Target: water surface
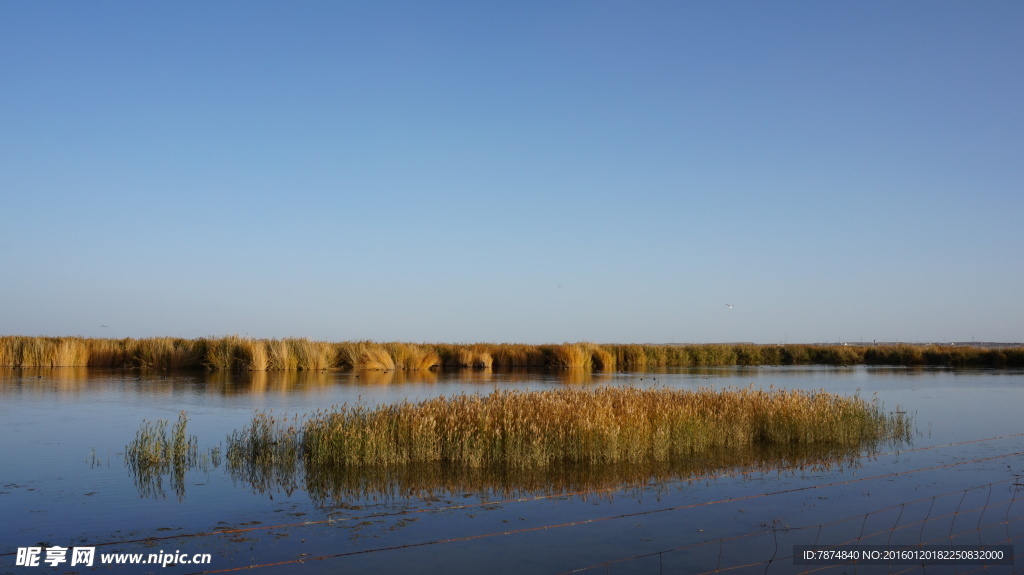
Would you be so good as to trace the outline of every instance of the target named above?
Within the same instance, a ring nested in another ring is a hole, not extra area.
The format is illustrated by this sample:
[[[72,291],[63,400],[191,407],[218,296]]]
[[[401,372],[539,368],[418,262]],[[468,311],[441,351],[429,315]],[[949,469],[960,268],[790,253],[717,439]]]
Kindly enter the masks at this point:
[[[793,544],[895,541],[993,543],[1018,541],[1022,534],[1024,456],[1024,371],[1010,371],[848,367],[666,369],[658,372],[605,373],[466,370],[408,374],[403,372],[179,373],[84,369],[0,369],[0,538],[4,569],[25,572],[50,569],[14,567],[17,547],[98,545],[97,552],[163,552],[212,553],[211,565],[156,568],[163,573],[191,573],[300,560],[305,562],[254,568],[257,573],[385,572],[508,573],[558,573],[595,565],[612,573],[693,572],[750,563],[757,565],[732,572],[802,572],[792,561],[761,562],[788,554]],[[175,420],[184,409],[202,450],[223,445],[227,435],[249,423],[256,409],[296,415],[346,402],[372,405],[463,393],[488,393],[494,389],[545,389],[566,386],[623,385],[721,389],[739,387],[819,389],[881,401],[887,409],[913,413],[917,432],[912,444],[871,456],[794,469],[701,469],[675,480],[566,482],[536,480],[521,491],[474,489],[472,483],[415,494],[366,492],[362,497],[312,497],[299,482],[298,489],[262,489],[216,465],[187,472],[180,495],[166,482],[161,490],[142,490],[124,465],[123,450],[144,420]]]

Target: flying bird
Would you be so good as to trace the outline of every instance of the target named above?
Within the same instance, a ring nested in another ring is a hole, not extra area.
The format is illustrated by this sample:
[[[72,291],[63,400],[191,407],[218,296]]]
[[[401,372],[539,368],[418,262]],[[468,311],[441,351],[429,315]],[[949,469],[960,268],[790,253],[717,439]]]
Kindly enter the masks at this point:
[[[729,309],[733,309],[735,307],[731,304],[728,304],[728,303],[724,305]]]

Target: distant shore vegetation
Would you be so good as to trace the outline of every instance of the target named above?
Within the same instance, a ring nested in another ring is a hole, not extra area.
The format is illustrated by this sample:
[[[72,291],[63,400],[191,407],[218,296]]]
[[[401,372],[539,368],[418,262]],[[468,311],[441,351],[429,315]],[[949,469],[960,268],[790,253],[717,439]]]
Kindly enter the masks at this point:
[[[188,339],[166,337],[113,339],[68,337],[0,336],[0,367],[82,367],[154,369],[203,369],[217,371],[259,371],[352,369],[388,371],[451,368],[502,369],[516,368],[581,369],[604,371],[680,367],[781,365],[866,365],[1024,368],[1024,347],[984,347],[961,345],[882,344],[878,345],[772,344],[600,344],[585,342],[553,344],[477,343],[469,344],[354,341],[336,342],[318,341],[302,338],[260,339],[236,336]]]

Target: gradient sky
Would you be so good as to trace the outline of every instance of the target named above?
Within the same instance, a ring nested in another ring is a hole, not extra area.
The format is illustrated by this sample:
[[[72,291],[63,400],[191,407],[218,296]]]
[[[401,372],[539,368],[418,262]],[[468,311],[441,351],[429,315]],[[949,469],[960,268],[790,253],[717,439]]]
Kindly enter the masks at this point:
[[[523,1],[273,2],[247,0],[206,2],[0,2],[0,334],[119,337],[239,335],[436,342],[629,342],[1024,341],[1024,3],[1014,1],[686,2]]]

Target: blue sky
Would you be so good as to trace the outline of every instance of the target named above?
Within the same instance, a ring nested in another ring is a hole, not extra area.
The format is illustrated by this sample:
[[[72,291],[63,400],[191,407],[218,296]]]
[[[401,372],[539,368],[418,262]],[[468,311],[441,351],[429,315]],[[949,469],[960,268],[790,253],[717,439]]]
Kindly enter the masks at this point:
[[[601,2],[245,2],[5,2],[0,5],[0,262],[0,334],[120,337],[226,335],[447,342],[621,342],[1024,341],[1024,189],[1024,4],[1017,2]]]

